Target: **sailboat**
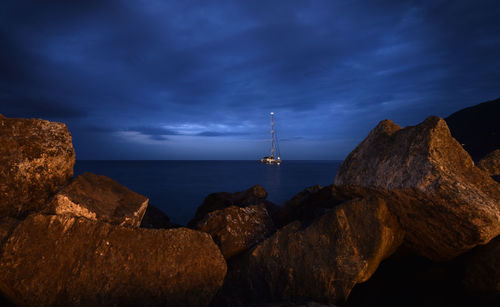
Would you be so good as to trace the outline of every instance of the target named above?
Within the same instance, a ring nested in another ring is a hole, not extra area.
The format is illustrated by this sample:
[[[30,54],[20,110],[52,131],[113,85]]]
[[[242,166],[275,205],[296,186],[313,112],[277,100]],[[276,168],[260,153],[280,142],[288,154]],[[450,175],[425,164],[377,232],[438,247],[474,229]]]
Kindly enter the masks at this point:
[[[274,127],[274,112],[270,112],[271,120],[271,152],[270,156],[263,157],[260,161],[262,163],[269,164],[273,164],[280,165],[282,161],[280,157],[280,155],[279,146]]]

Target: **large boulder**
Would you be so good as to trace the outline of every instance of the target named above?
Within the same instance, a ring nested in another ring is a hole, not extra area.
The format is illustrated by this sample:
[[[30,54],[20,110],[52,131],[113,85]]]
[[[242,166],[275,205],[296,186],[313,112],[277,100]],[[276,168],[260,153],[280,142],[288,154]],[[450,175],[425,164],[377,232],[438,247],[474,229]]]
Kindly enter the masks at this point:
[[[232,193],[222,192],[209,194],[204,200],[202,204],[198,207],[194,217],[188,224],[192,228],[210,212],[222,209],[232,206],[246,207],[244,206],[254,205],[265,202],[267,196],[267,192],[261,185],[255,185],[244,191]]]
[[[471,292],[489,297],[500,303],[500,236],[490,241],[487,245],[475,247],[467,257],[465,264],[465,274],[464,283],[467,289]]]
[[[75,161],[75,155],[72,144],[72,138],[65,124],[36,119],[29,119],[7,118],[0,116],[0,216],[22,217],[33,211],[38,211],[43,207],[49,197],[66,184],[73,177],[73,168]]]
[[[392,202],[391,210],[396,213],[403,227],[407,232],[406,238],[411,246],[422,255],[434,260],[445,260],[453,258],[479,244],[485,244],[500,233],[500,185],[475,166],[471,158],[458,142],[452,137],[445,121],[438,117],[429,117],[421,124],[403,129],[389,120],[382,121],[346,159],[339,168],[335,181],[336,186],[345,186],[352,185],[388,191],[397,200]]]
[[[500,175],[500,149],[497,149],[487,155],[478,162],[477,166],[491,175]]]
[[[264,205],[251,205],[253,206],[243,207],[231,206],[227,208],[210,212],[195,227],[195,229],[209,233],[220,248],[225,258],[228,259],[237,254],[242,252],[271,235],[275,230],[275,226]]]
[[[112,179],[105,176],[92,174],[87,172],[75,178],[72,182],[57,193],[48,204],[45,212],[52,214],[79,216],[123,226],[135,227],[139,227],[148,206],[149,199],[128,189]]]
[[[232,275],[226,280],[227,288],[231,292],[231,282],[246,284],[246,291],[251,299],[266,298],[270,301],[290,301],[313,300],[325,303],[340,303],[345,301],[355,284],[368,280],[375,271],[381,261],[393,253],[402,242],[404,234],[395,216],[390,213],[384,199],[375,196],[362,199],[354,199],[336,207],[307,226],[298,221],[289,224],[277,231],[274,235],[260,243],[247,255],[240,268],[233,270]]]
[[[0,259],[0,293],[16,305],[37,306],[59,305],[102,306],[119,305],[206,306],[221,286],[226,273],[226,263],[217,246],[208,234],[184,228],[156,230],[122,227],[75,217],[52,215],[31,215],[21,224],[17,226],[5,244]]]

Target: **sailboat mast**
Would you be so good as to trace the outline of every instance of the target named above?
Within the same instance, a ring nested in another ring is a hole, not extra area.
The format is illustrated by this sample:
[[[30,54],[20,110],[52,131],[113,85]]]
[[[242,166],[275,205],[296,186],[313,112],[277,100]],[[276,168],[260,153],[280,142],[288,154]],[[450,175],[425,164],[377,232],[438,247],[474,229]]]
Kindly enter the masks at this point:
[[[274,112],[272,112],[270,113],[271,117],[271,140],[272,138],[271,147],[271,157],[274,157],[274,150],[275,146],[274,144],[275,140],[274,133]]]

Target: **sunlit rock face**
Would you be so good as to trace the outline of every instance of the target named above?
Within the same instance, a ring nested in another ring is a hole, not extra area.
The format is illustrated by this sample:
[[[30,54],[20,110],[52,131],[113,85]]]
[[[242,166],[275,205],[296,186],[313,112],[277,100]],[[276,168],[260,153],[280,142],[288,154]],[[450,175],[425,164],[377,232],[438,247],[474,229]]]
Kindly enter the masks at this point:
[[[205,218],[196,225],[195,229],[209,233],[220,248],[225,258],[228,259],[235,255],[244,251],[272,234],[275,230],[273,222],[264,205],[254,205],[245,207],[231,206],[225,209],[213,211],[207,214]]]
[[[30,212],[40,210],[45,204],[48,198],[69,181],[73,175],[73,168],[75,161],[75,155],[72,144],[72,138],[65,124],[37,119],[29,119],[7,118],[0,116],[0,216],[8,216],[19,217],[24,216]]]
[[[4,245],[0,261],[0,292],[13,303],[24,306],[74,306],[110,306],[114,305],[141,306],[206,306],[221,286],[226,273],[226,263],[219,249],[208,234],[184,228],[160,230],[129,228],[69,216],[31,215],[16,227]]]
[[[139,227],[148,205],[148,198],[145,197],[128,189],[112,179],[105,176],[88,173],[84,173],[76,178],[68,185],[58,192],[47,205],[46,212],[51,214],[79,216],[123,226],[135,227]]]
[[[468,290],[478,294],[487,296],[499,302],[500,300],[500,237],[497,237],[486,245],[475,248],[467,257],[465,264],[465,274],[464,285]]]
[[[485,171],[489,174],[493,176],[494,175],[500,175],[500,149],[497,149],[487,155],[478,162],[478,167]]]
[[[458,142],[452,137],[445,121],[437,117],[429,117],[421,124],[403,129],[389,120],[382,121],[346,159],[339,168],[335,181],[336,186],[359,186],[387,191],[398,200],[389,208],[396,214],[407,233],[405,238],[413,248],[422,255],[435,260],[443,260],[450,259],[479,244],[485,244],[500,233],[500,185],[475,166],[471,158]]]
[[[269,238],[258,244],[246,257],[242,264],[238,264],[227,281],[230,289],[231,277],[237,282],[243,280],[251,296],[267,298],[271,301],[298,301],[310,299],[325,303],[336,303],[345,301],[354,285],[367,280],[375,271],[381,261],[393,253],[402,242],[404,234],[395,216],[390,213],[384,200],[377,197],[371,197],[364,199],[356,199],[339,205],[307,226],[298,221],[292,223],[282,228]]]

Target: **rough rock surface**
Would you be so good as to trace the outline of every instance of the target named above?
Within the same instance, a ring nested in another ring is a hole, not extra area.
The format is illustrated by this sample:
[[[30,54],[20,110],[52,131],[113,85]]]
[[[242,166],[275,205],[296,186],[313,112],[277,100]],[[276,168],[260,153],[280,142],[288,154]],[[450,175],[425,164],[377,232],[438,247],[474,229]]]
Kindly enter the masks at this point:
[[[20,222],[17,219],[9,217],[3,217],[1,218],[0,219],[0,252],[1,254],[2,247],[5,242],[8,238],[15,227]]]
[[[75,156],[72,144],[72,138],[65,124],[36,119],[28,119],[6,118],[2,116],[0,120],[0,216],[6,216],[21,217],[26,215],[30,212],[40,210],[44,205],[49,197],[68,182],[73,177],[73,168],[75,161]]]
[[[251,205],[253,206],[243,207],[231,206],[225,209],[213,211],[207,214],[206,217],[195,226],[196,229],[210,234],[214,240],[219,246],[225,258],[228,259],[237,254],[247,249],[271,235],[275,230],[273,222],[264,205]]]
[[[72,182],[57,193],[48,204],[46,212],[53,214],[79,216],[123,226],[139,227],[148,205],[149,199],[128,189],[112,179],[105,176],[92,174],[87,172],[75,178]]]
[[[375,271],[381,261],[393,253],[403,240],[404,234],[395,217],[390,213],[384,200],[377,197],[349,201],[336,207],[305,228],[299,221],[291,223],[279,230],[272,236],[259,244],[248,254],[242,269],[233,271],[233,275],[226,282],[230,287],[231,278],[238,282],[247,277],[247,291],[254,297],[267,297],[272,301],[278,300],[299,301],[305,299],[326,303],[335,303],[344,302],[355,284],[366,281]]]
[[[500,303],[500,237],[497,237],[486,245],[477,247],[467,256],[464,283],[467,289],[476,293],[493,297]]]
[[[487,155],[478,162],[477,166],[491,175],[500,175],[500,149],[497,149]]]
[[[4,296],[15,304],[28,306],[67,305],[101,306],[122,305],[206,306],[222,284],[226,273],[226,263],[217,246],[208,234],[184,228],[161,230],[127,228],[76,217],[60,216],[31,215],[22,224],[18,225],[4,246],[0,261],[0,291]]]
[[[485,244],[500,233],[500,185],[476,167],[468,154],[451,135],[445,121],[438,117],[429,117],[421,124],[403,129],[389,120],[382,121],[354,151],[350,153],[339,169],[334,184],[341,186],[352,185],[390,191],[399,200],[391,208],[397,215],[403,227],[407,232],[406,239],[420,254],[435,260],[444,260],[453,258],[479,244]]]
[[[243,207],[258,204],[264,202],[268,192],[260,185],[255,185],[247,190],[233,193],[222,192],[209,194],[204,200],[202,204],[198,207],[194,217],[188,224],[192,228],[210,212],[217,210],[224,209],[230,206],[236,206]]]
[[[167,215],[160,209],[153,205],[149,204],[143,217],[140,227],[144,228],[157,229],[166,229],[178,227],[172,223]]]

